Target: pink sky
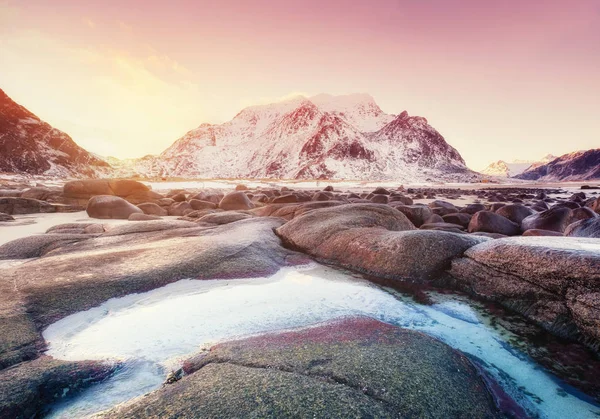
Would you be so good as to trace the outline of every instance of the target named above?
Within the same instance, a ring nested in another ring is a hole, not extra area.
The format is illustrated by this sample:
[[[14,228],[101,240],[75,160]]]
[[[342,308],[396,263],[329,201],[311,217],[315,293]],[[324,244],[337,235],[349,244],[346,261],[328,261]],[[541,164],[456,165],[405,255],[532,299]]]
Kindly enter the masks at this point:
[[[600,0],[488,1],[477,0],[277,1],[258,0],[248,1],[163,1],[0,0],[0,85],[12,98],[55,126],[69,133],[80,145],[99,154],[132,157],[162,151],[181,135],[203,122],[223,122],[234,116],[242,107],[300,93],[311,95],[323,92],[338,94],[369,92],[385,112],[398,113],[406,109],[409,113],[424,116],[457,148],[471,167],[479,170],[495,159],[536,159],[548,153],[558,154],[600,146]]]

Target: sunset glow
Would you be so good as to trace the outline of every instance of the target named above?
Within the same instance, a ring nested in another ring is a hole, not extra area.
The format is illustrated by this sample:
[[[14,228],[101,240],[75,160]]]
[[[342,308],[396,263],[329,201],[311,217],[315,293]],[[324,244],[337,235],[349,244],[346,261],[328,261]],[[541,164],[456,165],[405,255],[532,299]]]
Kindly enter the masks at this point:
[[[600,145],[600,0],[548,0],[491,2],[476,0],[301,1],[126,1],[0,1],[0,86],[17,101],[54,126],[68,133],[82,147],[104,156],[133,157],[160,153],[186,132],[204,122],[225,122],[246,106],[270,101],[296,94],[367,92],[372,95],[385,112],[424,116],[461,154],[472,169],[483,169],[492,160],[537,159],[548,153],[559,155],[579,149],[590,149]]]

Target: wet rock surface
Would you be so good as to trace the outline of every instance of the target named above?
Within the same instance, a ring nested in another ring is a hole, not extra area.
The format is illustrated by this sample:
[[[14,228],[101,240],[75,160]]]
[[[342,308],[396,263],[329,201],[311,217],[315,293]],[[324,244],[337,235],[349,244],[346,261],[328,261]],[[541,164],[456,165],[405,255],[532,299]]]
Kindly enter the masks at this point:
[[[582,238],[521,237],[495,240],[475,246],[465,252],[464,257],[453,261],[450,273],[457,281],[458,286],[471,293],[500,303],[532,320],[548,330],[560,336],[579,340],[596,350],[600,347],[600,309],[598,287],[600,279],[600,244],[597,240]]]
[[[244,416],[273,417],[502,417],[478,372],[467,358],[439,341],[420,333],[401,329],[372,319],[356,318],[294,332],[276,333],[217,345],[206,355],[191,359],[184,366],[187,376],[139,401],[103,414],[107,418],[162,417],[234,417],[244,411]]]

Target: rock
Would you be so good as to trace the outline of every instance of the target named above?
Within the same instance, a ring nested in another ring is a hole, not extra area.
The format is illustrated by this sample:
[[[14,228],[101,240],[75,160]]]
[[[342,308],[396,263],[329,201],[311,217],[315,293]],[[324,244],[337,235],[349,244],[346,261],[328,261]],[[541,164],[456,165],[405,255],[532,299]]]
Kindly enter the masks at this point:
[[[122,224],[109,227],[103,236],[105,237],[129,235],[130,234],[154,232],[169,230],[179,230],[179,234],[184,234],[178,229],[196,228],[197,226],[195,223],[187,221],[175,220],[166,220],[160,219],[158,220],[149,220],[132,223]]]
[[[330,195],[329,195],[326,193],[321,192],[317,192],[311,197],[311,201],[327,201],[331,199]]]
[[[473,215],[477,212],[486,210],[486,209],[485,205],[478,203],[472,203],[474,204],[469,204],[467,205],[458,212],[463,213],[465,213]]]
[[[344,202],[338,201],[319,201],[317,202],[312,202],[293,204],[273,204],[251,210],[249,212],[258,216],[265,216],[280,217],[284,219],[289,220],[312,210],[322,208],[327,208],[345,204]]]
[[[49,213],[56,212],[56,207],[53,205],[44,201],[28,198],[15,198],[7,197],[5,198],[0,198],[0,212],[11,215],[22,214],[45,213]]]
[[[128,220],[131,221],[145,221],[156,220],[160,220],[161,218],[160,216],[152,215],[141,213],[134,213],[129,216]]]
[[[23,191],[20,196],[23,198],[27,198],[46,201],[50,198],[60,195],[60,191],[54,191],[44,187],[34,187]]]
[[[245,185],[241,184],[237,184],[239,185],[236,185],[235,190],[238,191],[244,191],[250,189]]]
[[[452,261],[451,275],[457,280],[456,284],[459,288],[483,298],[498,302],[506,307],[519,313],[560,337],[576,339],[597,351],[600,347],[600,306],[598,298],[600,294],[600,242],[596,239],[568,237],[516,237],[490,241],[473,247],[466,251],[463,258],[459,258]]]
[[[217,208],[217,204],[214,203],[209,201],[204,201],[196,199],[192,199],[188,202],[194,210],[215,209]]]
[[[475,232],[481,232],[496,233],[511,236],[520,234],[520,229],[519,225],[500,215],[489,211],[480,211],[473,215],[468,226],[468,230],[470,233]]]
[[[240,212],[228,211],[216,213],[204,215],[204,216],[198,219],[198,222],[201,222],[220,225],[223,224],[227,224],[250,218],[254,217],[253,215],[245,213]]]
[[[328,192],[333,192],[334,190],[333,186],[329,185],[327,186],[323,189],[323,191]]]
[[[12,221],[16,220],[11,215],[3,213],[0,213],[0,222]]]
[[[424,224],[433,224],[444,223],[444,221],[442,217],[440,215],[432,213],[424,222]]]
[[[378,204],[387,204],[389,200],[388,196],[383,194],[379,194],[377,195],[373,195],[373,197],[369,200],[372,202]]]
[[[391,206],[392,206],[401,212],[411,221],[414,226],[419,227],[425,223],[433,214],[430,208],[426,206],[418,205],[393,205],[393,202]]]
[[[589,206],[592,210],[598,214],[600,214],[600,197],[599,197],[595,199],[589,204]],[[586,206],[588,206],[587,204]]]
[[[124,199],[116,196],[102,195],[91,197],[88,203],[86,209],[88,216],[92,218],[107,219],[128,219],[129,216],[134,213],[144,213],[141,209],[130,203]]]
[[[63,190],[64,196],[72,198],[90,198],[99,195],[113,195],[123,197],[149,191],[149,187],[137,181],[117,179],[118,180],[95,179],[74,180],[64,184]]]
[[[442,217],[444,221],[444,222],[458,225],[464,228],[467,228],[471,219],[471,215],[464,213],[455,213],[453,214],[449,214]]]
[[[400,202],[405,205],[413,205],[414,203],[412,198],[406,196],[400,195],[392,195],[390,198],[389,202],[391,203],[394,202]]]
[[[519,225],[521,224],[523,219],[535,213],[535,211],[523,205],[517,204],[510,204],[502,207],[497,210],[496,213],[497,214],[504,217],[509,220]]]
[[[20,419],[38,417],[43,417],[48,405],[60,399],[68,392],[80,391],[92,384],[106,378],[114,371],[114,367],[104,363],[88,361],[78,362],[69,362],[57,360],[43,356],[35,360],[22,363],[15,367],[0,372],[0,417]]]
[[[245,193],[241,192],[233,192],[226,195],[222,199],[219,204],[219,208],[225,210],[248,210],[254,208],[255,206],[250,200]]]
[[[186,201],[186,194],[182,192],[180,193],[178,193],[172,196],[167,196],[172,199],[176,202],[182,202]]]
[[[551,236],[558,237],[563,236],[563,234],[559,232],[540,229],[531,229],[524,231],[522,235],[525,236]]]
[[[191,359],[183,365],[187,375],[173,385],[165,387],[141,399],[106,412],[106,418],[173,417],[194,417],[201,411],[203,417],[239,417],[241,411],[245,417],[327,417],[331,418],[364,417],[382,418],[387,417],[466,417],[495,418],[501,416],[480,374],[467,357],[435,339],[418,332],[401,329],[372,319],[353,318],[297,331],[258,336],[217,345],[205,356]]]
[[[272,202],[275,204],[286,203],[294,203],[298,202],[298,198],[296,195],[292,194],[286,194],[288,195],[284,195],[277,197],[275,197]]]
[[[22,192],[21,190],[11,189],[0,189],[0,198],[9,197],[21,197]]]
[[[525,231],[531,229],[536,229],[564,232],[571,214],[571,210],[567,208],[554,207],[550,209],[527,217],[522,221],[521,226],[522,230]]]
[[[84,228],[84,233],[87,234],[101,234],[105,232],[104,227],[100,224],[92,224]]]
[[[295,218],[276,230],[288,247],[300,250],[330,263],[364,273],[390,279],[408,279],[414,281],[425,282],[435,279],[450,263],[451,259],[461,254],[468,248],[487,239],[439,231],[410,231],[415,229],[411,222],[399,211],[387,206],[372,204],[349,204],[330,208],[314,210]]]
[[[428,205],[432,210],[435,214],[437,214],[441,216],[445,215],[459,212],[459,210],[452,204],[445,201],[436,200],[428,204]]]
[[[580,207],[582,208],[573,209],[570,214],[569,218],[567,221],[567,226],[578,221],[598,217],[598,214],[591,210],[591,208],[585,207]]]
[[[115,180],[107,179],[86,179],[71,181],[64,184],[63,191],[63,195],[67,198],[82,200],[87,200],[95,196],[106,195],[117,196],[123,198],[132,203],[137,204],[157,200],[164,197],[156,192],[151,191],[149,187],[137,181],[120,179]]]
[[[160,206],[154,203],[142,203],[137,205],[143,212],[145,214],[149,215],[162,216],[166,216],[168,215],[168,211]]]
[[[372,194],[377,195],[389,195],[392,193],[386,189],[382,187],[377,187],[372,193]]]
[[[195,210],[193,208],[192,206],[189,202],[183,201],[185,202],[176,202],[169,206],[168,211],[168,215],[171,216],[183,216]]]
[[[464,231],[464,227],[451,223],[440,222],[436,223],[429,223],[421,225],[420,230],[429,230],[448,231],[456,233],[461,233]]]
[[[41,256],[57,247],[91,238],[92,236],[85,234],[60,234],[50,233],[52,234],[35,235],[16,239],[8,242],[0,246],[0,260],[13,259],[27,259]]]
[[[192,197],[192,199],[196,199],[198,200],[211,202],[215,204],[219,204],[219,203],[224,196],[224,194],[220,192],[211,191],[209,190],[205,190],[207,191],[202,191]]]
[[[600,238],[600,217],[595,217],[582,220],[569,225],[565,230],[564,235],[570,237],[598,238]]]

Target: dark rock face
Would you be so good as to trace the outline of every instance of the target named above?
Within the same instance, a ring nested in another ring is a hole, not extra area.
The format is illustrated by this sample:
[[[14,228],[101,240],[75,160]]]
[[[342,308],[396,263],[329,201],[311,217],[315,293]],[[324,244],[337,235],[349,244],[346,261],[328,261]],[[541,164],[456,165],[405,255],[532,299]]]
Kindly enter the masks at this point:
[[[567,226],[571,215],[571,210],[563,207],[554,207],[550,209],[527,217],[522,220],[521,227],[523,231],[531,229],[539,229],[559,232],[563,233]]]
[[[414,226],[419,227],[425,223],[433,214],[430,208],[426,206],[416,205],[391,205],[395,208],[401,212],[412,222]]]
[[[546,164],[524,172],[514,177],[527,180],[544,180],[548,181],[571,180],[585,180],[600,179],[600,148],[598,148],[564,155]]]
[[[518,235],[520,233],[520,229],[519,225],[502,216],[492,212],[486,211],[480,211],[473,215],[469,223],[468,228],[468,232],[485,232],[502,234],[508,236]]]
[[[600,238],[600,217],[591,218],[579,221],[569,225],[564,232],[564,236],[573,237]]]
[[[4,213],[0,212],[0,222],[12,221],[16,220],[11,215]]]
[[[237,192],[233,192],[226,195],[222,199],[219,204],[219,208],[225,210],[248,210],[254,208],[255,206],[250,200],[244,192],[239,191]]]
[[[11,215],[18,214],[47,213],[56,212],[56,208],[52,204],[35,199],[25,198],[0,198],[0,212]]]
[[[421,333],[401,329],[372,319],[353,318],[299,331],[266,335],[220,344],[212,348],[208,355],[190,359],[184,367],[188,375],[174,385],[165,387],[147,396],[142,400],[107,412],[107,418],[170,417],[238,417],[242,411],[244,416],[273,418],[280,417],[480,417],[493,418],[501,416],[479,373],[465,356],[436,340]]]
[[[108,163],[94,156],[79,146],[66,134],[54,128],[42,121],[35,115],[13,101],[0,89],[0,172],[25,173],[38,175],[79,176],[94,177],[101,173],[110,169]]]
[[[105,195],[98,195],[100,196],[95,196],[90,199],[86,208],[88,216],[92,218],[107,219],[128,219],[131,214],[138,213],[143,214],[142,210],[124,199],[117,196]]]
[[[600,287],[600,243],[595,239],[567,237],[517,237],[490,241],[473,247],[465,252],[464,257],[453,261],[450,273],[457,281],[457,285],[470,293],[498,302],[530,319],[556,335],[579,340],[596,350],[600,347]]]
[[[80,390],[107,377],[114,368],[99,362],[67,362],[53,359],[49,357],[43,356],[38,359],[20,364],[13,368],[0,371],[0,417],[5,418],[25,419],[35,417],[42,417],[43,410],[49,404],[60,399],[66,391]]]
[[[278,229],[277,233],[288,246],[340,266],[384,278],[426,282],[433,279],[448,267],[451,259],[462,254],[468,248],[487,239],[439,231],[416,231],[412,223],[400,212],[385,205],[367,204],[348,204],[330,208],[314,210],[294,219]]]

